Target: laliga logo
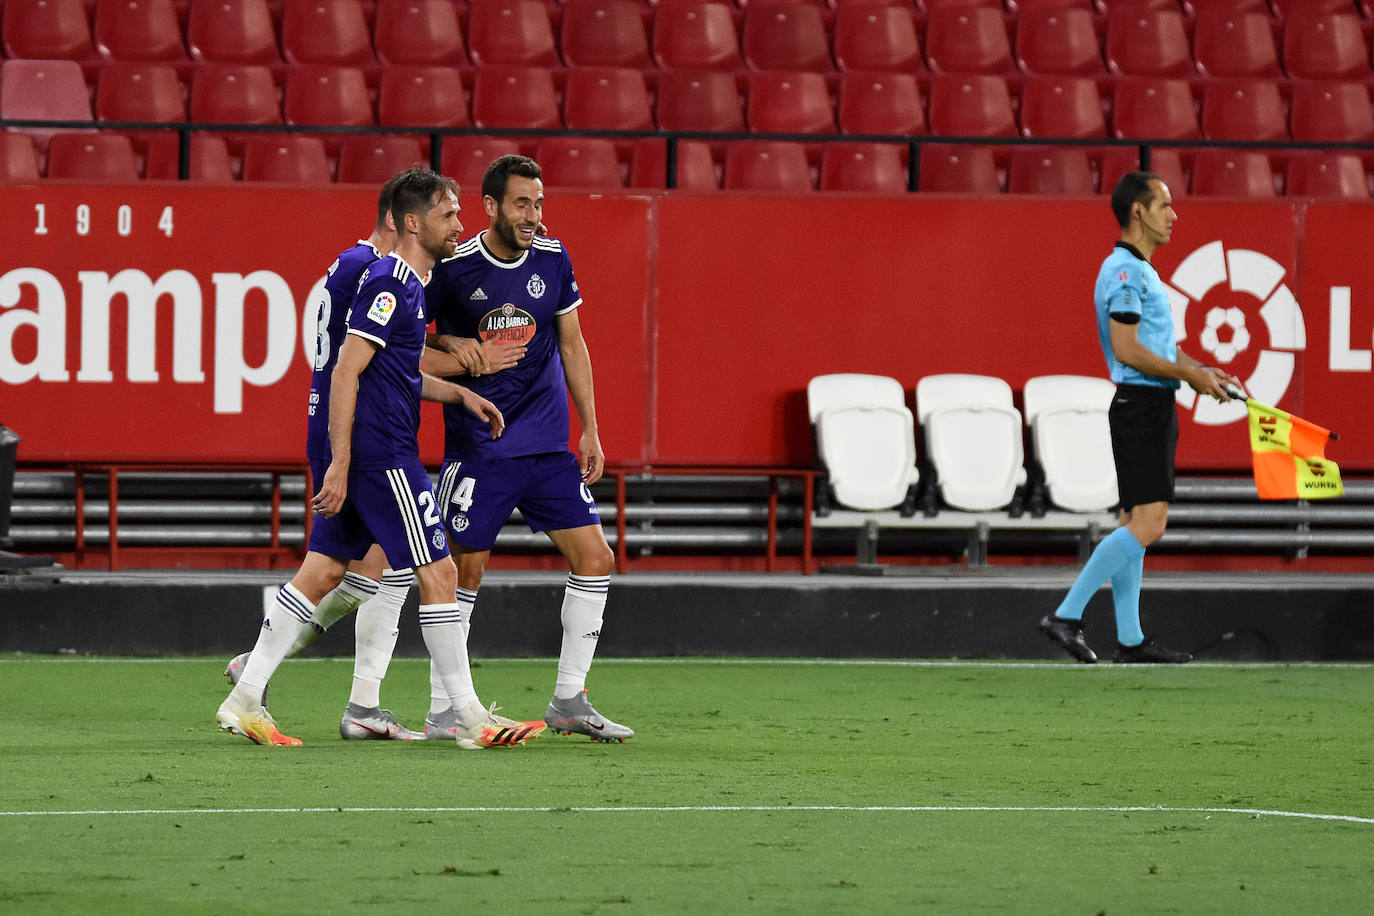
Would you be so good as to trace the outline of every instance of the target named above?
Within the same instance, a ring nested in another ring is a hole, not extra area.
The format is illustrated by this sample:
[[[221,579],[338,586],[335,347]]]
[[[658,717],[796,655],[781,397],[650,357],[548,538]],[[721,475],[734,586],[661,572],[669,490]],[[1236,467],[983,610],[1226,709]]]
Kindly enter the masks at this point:
[[[1205,354],[1202,358],[1241,378],[1249,396],[1264,403],[1279,404],[1294,374],[1296,352],[1305,350],[1305,327],[1302,312],[1291,290],[1283,283],[1285,268],[1263,253],[1245,249],[1226,250],[1220,240],[1204,245],[1187,255],[1170,276],[1166,289],[1172,307],[1176,338],[1181,343],[1188,339],[1186,316],[1190,304],[1199,304],[1223,282],[1231,293],[1260,303],[1257,310],[1267,332],[1268,346],[1254,355],[1254,368],[1246,378],[1231,364],[1255,342],[1246,323],[1246,312],[1236,305],[1215,306],[1207,310],[1198,342]],[[1190,386],[1182,385],[1176,399],[1193,413],[1194,422],[1204,425],[1225,425],[1245,418],[1248,410],[1244,401],[1217,402],[1209,398],[1199,400]]]

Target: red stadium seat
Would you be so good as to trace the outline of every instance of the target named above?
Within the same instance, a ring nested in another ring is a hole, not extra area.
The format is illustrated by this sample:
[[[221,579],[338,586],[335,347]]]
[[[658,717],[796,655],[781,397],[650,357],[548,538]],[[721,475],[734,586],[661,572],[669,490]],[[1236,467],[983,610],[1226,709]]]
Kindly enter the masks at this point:
[[[946,75],[932,79],[929,123],[932,132],[938,135],[991,137],[996,136],[1014,136],[1017,132],[1010,95],[1005,80],[997,76],[979,75],[966,76]]]
[[[1139,155],[1137,147],[1110,147],[1102,151],[1100,159],[1100,193],[1110,194],[1121,177],[1128,172],[1139,170]],[[1152,148],[1151,153],[1150,170],[1175,192],[1180,194],[1187,189],[1188,184],[1181,156],[1177,149]]]
[[[472,120],[475,127],[529,128],[536,129],[561,128],[563,124],[552,76],[548,69],[533,67],[498,66],[483,66],[477,72],[472,95]]]
[[[545,187],[569,187],[603,189],[610,188],[620,189],[624,184],[614,142],[606,139],[579,137],[551,137],[539,141],[534,158],[540,163]]]
[[[1370,48],[1357,17],[1351,12],[1343,14],[1323,15],[1305,11],[1289,15],[1284,30],[1284,63],[1290,76],[1311,79],[1371,79]]]
[[[360,0],[286,0],[281,22],[282,53],[289,63],[344,67],[361,67],[375,64],[371,36]]]
[[[783,70],[825,72],[834,69],[829,50],[826,30],[819,7],[807,4],[781,4],[769,1],[750,4],[745,12],[742,35],[742,46],[745,62],[749,67],[760,70]]]
[[[727,145],[724,172],[724,188],[730,190],[805,192],[814,190],[811,168],[802,144],[782,141],[734,141]]]
[[[964,9],[986,7],[1001,8],[1000,0],[924,0],[923,5],[927,11],[950,8],[955,9]]]
[[[1097,0],[1097,7],[1109,16],[1114,12],[1126,10],[1141,12],[1166,11],[1176,13],[1180,11],[1180,0]],[[1210,0],[1210,2],[1221,2],[1221,0]],[[1254,2],[1254,0],[1245,0],[1245,2]],[[1227,3],[1234,0],[1226,0]]]
[[[392,65],[383,69],[378,92],[378,124],[403,127],[464,127],[470,124],[467,96],[458,71],[444,67],[411,67]]]
[[[548,10],[542,0],[475,0],[470,9],[467,32],[469,53],[472,61],[480,67],[492,64],[553,68],[561,67]]]
[[[9,60],[0,65],[0,118],[19,120],[40,120],[80,121],[91,119],[90,98],[80,64],[67,60]],[[38,127],[16,128],[29,136],[42,147],[58,129]]]
[[[265,0],[192,0],[187,16],[187,46],[193,60],[223,63],[266,65],[280,62],[273,22]]]
[[[128,137],[116,134],[78,133],[66,133],[52,137],[48,148],[47,177],[79,179],[90,181],[136,181],[139,177],[133,145]]]
[[[109,60],[179,62],[187,58],[175,7],[171,0],[100,0],[96,9],[94,32],[95,48],[101,57]]]
[[[834,26],[834,57],[839,69],[847,71],[898,71],[910,74],[924,70],[912,8],[906,5],[876,6],[844,5],[837,10]]]
[[[927,64],[934,73],[976,73],[1004,75],[1014,72],[1010,43],[1003,14],[999,9],[991,7],[959,8],[941,7],[930,10],[925,31]]]
[[[216,183],[231,182],[235,180],[230,154],[224,137],[196,133],[190,137],[188,179],[201,183]],[[179,178],[179,136],[173,133],[164,133],[149,140],[145,156],[144,179],[175,180]]]
[[[1158,79],[1146,77],[1124,77],[1119,81],[1114,95],[1113,112],[1113,133],[1120,138],[1159,139],[1177,140],[1198,138],[1201,134],[1190,88],[1186,81],[1175,79]]]
[[[117,121],[176,122],[186,120],[186,106],[183,87],[173,66],[165,63],[120,62],[107,64],[100,70],[96,94],[95,115],[98,120]]]
[[[287,124],[333,126],[367,126],[375,123],[364,74],[360,68],[299,65],[291,68],[287,75],[284,90],[283,114]]]
[[[624,67],[643,68],[652,66],[643,7],[632,0],[569,0],[563,9],[560,32],[562,55],[567,66]]]
[[[897,144],[863,143],[832,143],[825,146],[822,156],[820,190],[901,194],[908,190],[908,169],[905,159],[907,148]]]
[[[1289,141],[1287,119],[1277,83],[1272,81],[1243,79],[1229,79],[1209,82],[1204,92],[1202,112],[1202,126],[1204,135],[1211,139],[1224,140]]]
[[[5,0],[2,28],[4,55],[9,58],[83,61],[92,58],[93,47],[88,17],[82,0]]]
[[[1228,13],[1216,10],[1205,10],[1199,13],[1195,28],[1194,53],[1197,68],[1203,75],[1229,77],[1282,77],[1269,17],[1260,13]]]
[[[243,180],[255,182],[278,182],[299,185],[321,185],[330,183],[332,179],[324,144],[319,138],[295,136],[259,136],[251,138],[245,143],[243,155]]]
[[[1071,194],[1092,195],[1096,190],[1087,153],[1082,147],[1017,147],[1011,151],[1008,168],[1008,191],[1012,193],[1051,194]]]
[[[1264,198],[1276,196],[1272,166],[1266,153],[1256,151],[1203,149],[1197,152],[1193,165],[1192,192],[1193,196],[1214,196]]]
[[[677,144],[675,189],[690,191],[714,191],[720,189],[720,181],[709,145],[706,141],[679,140]],[[660,138],[645,138],[636,142],[632,153],[629,186],[636,188],[667,188],[667,141]]]
[[[1079,9],[1093,13],[1097,9],[1092,0],[1007,0],[1006,5],[1009,12],[1020,17],[1029,12],[1034,13],[1045,10]]]
[[[1107,130],[1096,82],[1090,78],[1065,76],[1032,76],[1027,79],[1024,86],[1020,113],[1022,134],[1028,137],[1078,138],[1107,137]]]
[[[1362,143],[1374,142],[1374,114],[1371,110],[1369,90],[1362,83],[1348,82],[1313,82],[1299,81],[1294,84],[1290,114],[1291,129],[1294,140],[1341,143],[1346,142]]]
[[[33,182],[39,179],[37,160],[32,140],[26,134],[7,130],[0,132],[0,182],[8,183]]]
[[[1109,13],[1105,48],[1108,68],[1115,73],[1143,76],[1176,77],[1191,76],[1195,73],[1183,16],[1176,10],[1143,11],[1128,6],[1115,8]]]
[[[479,192],[482,178],[492,161],[504,155],[522,153],[518,140],[509,137],[469,136],[443,137],[442,152],[442,173],[456,179],[463,188]]]
[[[384,65],[467,67],[468,59],[455,5],[451,0],[378,0],[374,27],[373,42],[377,56]]]
[[[643,73],[639,69],[604,67],[577,67],[569,69],[564,90],[564,123],[571,129],[650,130],[655,129],[650,98]]]
[[[919,160],[919,186],[921,191],[993,194],[1000,193],[1001,189],[992,148],[984,146],[933,144],[922,145]]]
[[[681,1],[658,4],[653,29],[653,54],[660,67],[667,69],[696,70],[733,70],[742,66],[738,34],[729,6],[715,2],[696,3]]]
[[[834,112],[823,75],[815,72],[791,72],[771,70],[756,73],[751,77],[747,107],[747,121],[751,131],[763,133],[834,133],[836,128]]]
[[[1091,13],[1085,7],[1067,8],[1039,6],[1021,11],[1018,19],[1015,50],[1016,60],[1021,69],[1029,73],[1062,74],[1094,76],[1105,72],[1102,53]]]
[[[262,66],[243,66],[224,64],[206,64],[195,69],[191,91],[190,119],[197,122],[234,124],[277,124],[282,122],[276,87],[270,68]]]
[[[423,153],[420,142],[413,137],[398,136],[352,135],[343,138],[339,152],[337,181],[341,183],[362,183],[379,186],[400,171],[415,165],[429,166],[429,159]]]
[[[844,74],[840,82],[838,116],[840,129],[845,133],[876,135],[922,135],[928,133],[919,89],[915,77],[908,73],[861,73],[853,72]]]
[[[1182,0],[1183,11],[1186,15],[1194,17],[1213,12],[1237,15],[1248,13],[1259,13],[1269,18],[1272,14],[1268,0]],[[1178,5],[1174,0],[1168,0],[1172,7]],[[1140,2],[1140,0],[1125,0],[1125,2]]]
[[[1286,194],[1290,196],[1368,200],[1370,196],[1370,188],[1363,164],[1359,156],[1351,153],[1337,153],[1315,152],[1311,153],[1297,153],[1290,157],[1287,169]]]
[[[660,130],[740,132],[746,129],[737,86],[733,74],[716,71],[667,71],[660,74],[656,105],[656,119]]]

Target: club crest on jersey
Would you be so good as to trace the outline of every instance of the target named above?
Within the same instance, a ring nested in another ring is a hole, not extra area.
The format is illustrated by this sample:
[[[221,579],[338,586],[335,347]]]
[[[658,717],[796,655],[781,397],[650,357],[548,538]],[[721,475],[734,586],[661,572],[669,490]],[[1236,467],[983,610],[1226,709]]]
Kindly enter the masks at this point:
[[[395,310],[397,303],[395,296],[388,292],[384,291],[378,293],[373,300],[368,312],[368,318],[376,324],[384,325],[388,323]]]
[[[546,284],[538,274],[532,274],[526,285],[526,290],[531,297],[536,299],[541,298],[544,293],[546,288]]]
[[[479,320],[477,328],[479,338],[484,341],[491,340],[506,342],[527,343],[534,335],[538,325],[530,313],[507,302],[498,309],[490,311]]]

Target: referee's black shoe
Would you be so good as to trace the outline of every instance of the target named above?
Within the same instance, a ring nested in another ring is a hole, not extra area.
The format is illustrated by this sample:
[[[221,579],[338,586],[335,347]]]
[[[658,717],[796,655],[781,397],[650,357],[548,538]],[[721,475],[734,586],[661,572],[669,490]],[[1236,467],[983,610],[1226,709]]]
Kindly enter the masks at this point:
[[[1083,636],[1083,624],[1081,620],[1069,620],[1050,614],[1042,618],[1038,625],[1041,632],[1064,649],[1072,656],[1082,663],[1091,664],[1096,662],[1097,656],[1087,644]]]
[[[1113,659],[1114,663],[1123,664],[1179,664],[1192,661],[1191,653],[1173,650],[1158,644],[1152,636],[1136,646],[1126,646],[1118,644],[1118,649]]]

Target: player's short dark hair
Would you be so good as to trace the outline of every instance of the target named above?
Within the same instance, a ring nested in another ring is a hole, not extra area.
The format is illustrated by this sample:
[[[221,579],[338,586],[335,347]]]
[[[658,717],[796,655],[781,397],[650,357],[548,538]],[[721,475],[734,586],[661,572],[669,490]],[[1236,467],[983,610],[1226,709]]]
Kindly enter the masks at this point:
[[[481,190],[483,197],[491,197],[499,203],[503,201],[510,177],[517,176],[532,179],[542,179],[542,168],[532,159],[521,155],[509,154],[500,157],[491,163],[482,179]]]
[[[378,199],[376,228],[380,230],[386,227],[386,215],[390,212],[395,186],[405,172],[399,172],[386,181],[380,190]]]
[[[1111,195],[1111,206],[1120,226],[1124,228],[1129,225],[1132,203],[1140,202],[1148,207],[1155,192],[1148,183],[1153,180],[1161,180],[1157,174],[1147,171],[1131,171],[1123,175],[1118,181]]]
[[[392,186],[390,209],[398,231],[403,231],[405,213],[427,213],[434,205],[441,194],[451,191],[457,193],[456,182],[427,168],[416,167],[408,169],[394,177],[388,184]]]

